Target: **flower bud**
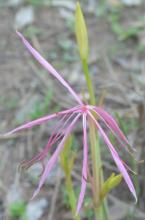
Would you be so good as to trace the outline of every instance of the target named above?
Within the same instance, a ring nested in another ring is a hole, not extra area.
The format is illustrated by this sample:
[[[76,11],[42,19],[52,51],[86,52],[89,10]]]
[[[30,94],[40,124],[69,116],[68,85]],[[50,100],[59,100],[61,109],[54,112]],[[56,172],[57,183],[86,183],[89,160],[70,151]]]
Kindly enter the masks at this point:
[[[104,182],[100,195],[101,200],[103,200],[112,189],[119,185],[122,179],[122,175],[121,174],[117,175],[116,176],[113,172],[110,177]]]
[[[75,18],[75,29],[77,41],[78,46],[81,59],[83,60],[87,60],[88,58],[88,39],[87,30],[84,17],[79,3],[78,1],[76,5]]]

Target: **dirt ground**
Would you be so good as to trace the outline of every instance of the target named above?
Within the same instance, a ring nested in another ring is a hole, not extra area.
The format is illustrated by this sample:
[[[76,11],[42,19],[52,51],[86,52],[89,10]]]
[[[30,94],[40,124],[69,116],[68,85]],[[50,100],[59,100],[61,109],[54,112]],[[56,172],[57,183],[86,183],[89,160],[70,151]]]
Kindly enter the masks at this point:
[[[0,133],[2,134],[20,124],[34,118],[42,114],[48,114],[59,109],[63,109],[74,105],[74,101],[59,84],[56,80],[52,79],[32,58],[22,44],[15,32],[15,21],[16,15],[21,8],[26,6],[30,6],[34,7],[34,19],[31,23],[20,29],[28,38],[31,42],[61,73],[79,94],[88,97],[84,78],[76,47],[72,24],[71,18],[74,12],[73,6],[75,1],[73,1],[71,7],[37,5],[22,1],[19,6],[7,5],[0,6]],[[85,15],[88,28],[90,47],[90,56],[89,61],[91,76],[93,80],[97,100],[103,99],[103,105],[112,115],[116,115],[121,127],[128,136],[130,142],[137,150],[136,156],[139,161],[145,158],[145,44],[145,7],[141,5],[133,7],[124,7],[120,9],[119,24],[128,29],[132,26],[137,31],[124,39],[119,39],[122,35],[114,31],[113,27],[119,25],[110,20],[113,16],[115,5],[109,5],[102,15],[96,16],[95,12],[84,4]],[[19,174],[17,170],[21,161],[32,158],[45,144],[54,124],[46,124],[34,129],[16,134],[8,137],[0,136],[0,219],[4,220],[19,219],[23,219],[21,217],[12,216],[11,204],[20,199],[28,204],[30,198],[37,185],[38,175],[41,168],[39,165],[33,170]],[[132,176],[135,182],[138,193],[138,202],[136,206],[124,182],[114,190],[111,193],[108,199],[110,210],[110,220],[145,220],[145,165],[132,162],[130,157],[121,152],[120,154],[127,159],[133,170],[137,171],[137,177]],[[67,199],[64,190],[64,175],[58,164],[58,169],[55,170],[51,180],[45,185],[35,200],[45,199],[46,204],[42,210],[42,216],[36,219],[47,220],[65,220],[73,219],[71,214],[67,205]],[[81,139],[82,135],[80,127],[74,132],[77,138],[78,156],[73,175],[74,182],[78,188],[80,184],[82,152],[82,147]],[[101,143],[103,164],[105,176],[118,171],[103,143]],[[81,219],[94,219],[88,215],[91,213],[86,214],[84,207],[81,213]],[[46,101],[47,108],[40,108]],[[49,100],[47,104],[46,96]],[[139,19],[142,16],[144,20]],[[32,216],[31,219],[35,220]]]

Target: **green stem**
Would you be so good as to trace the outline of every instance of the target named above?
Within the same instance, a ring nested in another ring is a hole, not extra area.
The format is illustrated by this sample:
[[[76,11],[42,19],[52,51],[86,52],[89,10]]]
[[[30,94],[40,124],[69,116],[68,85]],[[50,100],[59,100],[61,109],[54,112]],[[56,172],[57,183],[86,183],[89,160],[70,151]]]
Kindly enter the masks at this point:
[[[94,193],[93,191],[94,199],[93,197],[94,202],[94,206],[96,214],[96,218],[103,220],[102,215],[103,208],[97,208],[97,204],[99,203],[99,194],[101,187],[101,178],[100,173],[101,166],[100,151],[97,138],[96,137],[96,132],[94,124],[92,121],[92,120],[89,121],[90,135],[91,152],[92,160],[92,165],[93,181],[93,185]]]
[[[99,204],[99,199],[100,191],[102,187],[103,181],[103,176],[101,159],[101,155],[100,148],[98,140],[98,136],[96,133],[96,128],[92,120],[89,121],[90,137],[91,150],[92,164],[93,183],[93,190],[94,188],[93,196],[95,212],[96,220],[108,220],[108,216],[107,205],[106,201],[102,202],[102,205],[98,207],[97,208],[97,204]],[[89,72],[87,60],[82,60],[82,64],[87,84],[88,90],[90,97],[90,103],[91,105],[95,105],[95,95],[92,83]]]
[[[75,194],[73,188],[71,176],[71,174],[66,173],[66,178],[65,180],[67,192],[69,200],[69,202],[73,215],[74,219],[76,220],[80,220],[80,217],[77,215],[76,217],[76,199]]]
[[[93,87],[92,82],[91,80],[89,71],[87,61],[86,60],[82,60],[82,65],[85,76],[88,89],[88,90],[90,97],[90,103],[91,105],[95,105],[95,96]]]

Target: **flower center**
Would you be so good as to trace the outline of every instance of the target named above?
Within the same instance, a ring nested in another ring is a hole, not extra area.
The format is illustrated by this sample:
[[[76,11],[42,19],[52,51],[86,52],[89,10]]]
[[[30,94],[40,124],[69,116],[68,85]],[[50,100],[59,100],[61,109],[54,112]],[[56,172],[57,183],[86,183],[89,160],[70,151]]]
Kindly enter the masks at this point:
[[[87,105],[83,105],[81,108],[82,112],[84,113],[88,111],[88,109]]]

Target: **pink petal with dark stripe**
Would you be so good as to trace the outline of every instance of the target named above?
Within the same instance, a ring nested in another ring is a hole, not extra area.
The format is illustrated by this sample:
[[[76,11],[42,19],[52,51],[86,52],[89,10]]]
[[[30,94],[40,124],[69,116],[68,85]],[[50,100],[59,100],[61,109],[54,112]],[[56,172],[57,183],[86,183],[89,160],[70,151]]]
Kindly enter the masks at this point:
[[[52,169],[56,163],[58,159],[59,155],[63,149],[64,145],[65,142],[67,138],[71,132],[75,124],[79,118],[80,116],[80,114],[78,114],[73,120],[67,129],[64,136],[62,140],[56,149],[52,156],[48,162],[42,175],[40,179],[38,187],[34,193],[32,197],[32,199],[38,194],[45,181]]]
[[[118,140],[122,145],[122,146],[126,148],[130,151],[131,151],[135,150],[134,151],[136,150],[132,147],[130,145],[127,139],[119,127],[117,123],[113,117],[101,108],[99,107],[95,107],[93,108],[100,118],[102,120],[103,120],[108,127],[113,132]]]
[[[40,118],[27,123],[16,128],[5,134],[3,135],[6,136],[7,136],[19,131],[26,129],[31,128],[35,126],[40,125],[50,120],[59,116],[71,113],[78,109],[78,107],[74,107],[76,108],[73,108],[66,110],[56,113],[55,113],[51,115],[45,116]]]
[[[136,192],[131,179],[125,167],[122,162],[122,161],[119,156],[117,152],[111,143],[109,139],[102,128],[101,127],[97,121],[91,113],[89,113],[89,114],[91,118],[94,122],[96,126],[99,130],[103,138],[109,149],[116,164],[119,170],[124,178],[124,179],[127,184],[129,189],[133,195],[137,203],[137,199]]]

